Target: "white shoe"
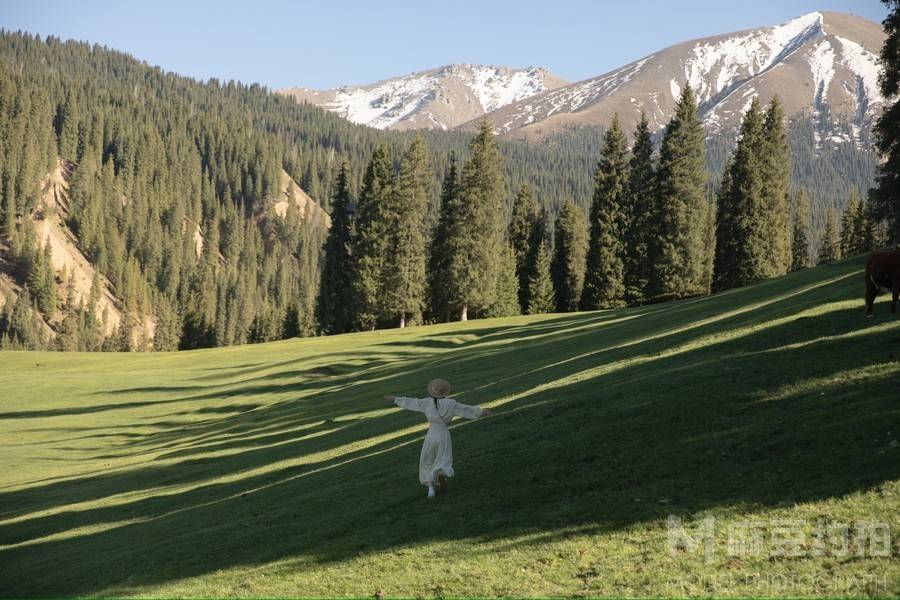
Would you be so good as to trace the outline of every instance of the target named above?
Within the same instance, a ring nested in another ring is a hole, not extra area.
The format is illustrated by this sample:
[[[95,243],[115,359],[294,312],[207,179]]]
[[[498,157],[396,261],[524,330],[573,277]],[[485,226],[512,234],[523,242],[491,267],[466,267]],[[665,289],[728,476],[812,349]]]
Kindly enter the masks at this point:
[[[435,491],[434,487],[430,486],[428,488],[427,495],[427,499],[431,499],[435,498]]]

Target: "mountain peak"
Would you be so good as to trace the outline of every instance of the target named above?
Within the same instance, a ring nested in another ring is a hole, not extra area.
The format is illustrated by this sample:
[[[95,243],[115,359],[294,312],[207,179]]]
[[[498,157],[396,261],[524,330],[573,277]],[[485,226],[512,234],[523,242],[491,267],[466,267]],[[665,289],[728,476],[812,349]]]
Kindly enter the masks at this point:
[[[502,66],[456,63],[377,82],[369,85],[359,86],[348,85],[321,91],[298,88],[285,89],[280,92],[300,100],[320,105],[345,117],[350,121],[382,129],[436,128],[449,129],[509,104],[560,86],[567,83],[545,69],[531,66],[523,69],[518,69]]]
[[[765,103],[778,94],[788,115],[806,111],[820,118],[822,129],[829,139],[858,139],[862,131],[868,130],[884,103],[877,86],[877,56],[884,37],[879,25],[854,15],[816,11],[773,25],[682,42],[600,76],[580,81],[498,109],[487,116],[498,132],[520,137],[540,137],[576,125],[607,125],[617,112],[626,127],[633,127],[643,110],[658,130],[668,121],[685,82],[696,91],[702,115],[710,131],[736,128],[753,97]]]

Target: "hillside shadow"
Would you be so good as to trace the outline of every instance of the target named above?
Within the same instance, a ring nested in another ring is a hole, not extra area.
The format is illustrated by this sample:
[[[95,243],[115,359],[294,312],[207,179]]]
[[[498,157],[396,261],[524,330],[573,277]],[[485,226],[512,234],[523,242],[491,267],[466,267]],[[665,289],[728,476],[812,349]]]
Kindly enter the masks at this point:
[[[855,294],[855,280],[840,277],[821,283],[808,276],[779,297],[766,285],[688,303],[549,320],[523,327],[521,342],[509,328],[475,336],[454,348],[372,366],[362,382],[353,370],[329,375],[328,386],[304,376],[255,378],[228,398],[278,392],[291,397],[241,412],[203,406],[162,416],[158,430],[124,438],[115,449],[123,454],[145,453],[155,461],[112,472],[90,474],[0,493],[0,516],[20,520],[0,524],[0,544],[30,543],[0,550],[2,595],[72,595],[125,593],[133,587],[177,580],[235,566],[301,558],[313,565],[345,560],[363,554],[437,541],[472,540],[538,545],[568,535],[617,530],[674,513],[688,515],[715,507],[774,507],[844,496],[900,478],[900,462],[888,443],[900,416],[895,401],[900,320],[864,319],[860,309],[833,308],[813,317],[787,318]],[[380,395],[417,386],[436,370],[448,375],[466,403],[505,399],[494,418],[454,426],[457,471],[450,496],[427,504],[415,479],[421,434],[418,415],[385,410]],[[169,418],[194,413],[209,418],[195,423]],[[864,379],[850,373],[882,365]],[[103,502],[108,504],[61,508],[78,502]],[[200,393],[181,400],[223,398]],[[53,577],[36,577],[52,567]]]

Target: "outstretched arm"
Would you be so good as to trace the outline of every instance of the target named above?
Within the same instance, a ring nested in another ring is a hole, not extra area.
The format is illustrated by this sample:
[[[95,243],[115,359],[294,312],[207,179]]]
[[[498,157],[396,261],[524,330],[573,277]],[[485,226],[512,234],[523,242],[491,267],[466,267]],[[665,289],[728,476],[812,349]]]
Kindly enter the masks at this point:
[[[394,395],[385,396],[385,400],[395,403],[398,406],[405,409],[417,412],[424,412],[421,399],[393,396]]]
[[[463,404],[456,401],[454,408],[454,415],[469,419],[473,419],[490,416],[493,414],[489,409]]]

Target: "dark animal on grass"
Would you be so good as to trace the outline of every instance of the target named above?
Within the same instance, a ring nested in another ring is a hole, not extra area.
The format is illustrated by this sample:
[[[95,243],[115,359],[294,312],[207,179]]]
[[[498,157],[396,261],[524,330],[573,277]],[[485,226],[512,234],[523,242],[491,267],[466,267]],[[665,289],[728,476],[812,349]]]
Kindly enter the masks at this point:
[[[865,265],[865,276],[866,294],[865,299],[867,316],[873,315],[875,297],[883,291],[891,291],[892,297],[891,312],[895,314],[900,291],[900,249],[872,252]]]

